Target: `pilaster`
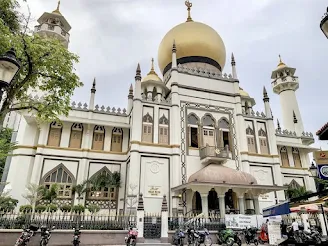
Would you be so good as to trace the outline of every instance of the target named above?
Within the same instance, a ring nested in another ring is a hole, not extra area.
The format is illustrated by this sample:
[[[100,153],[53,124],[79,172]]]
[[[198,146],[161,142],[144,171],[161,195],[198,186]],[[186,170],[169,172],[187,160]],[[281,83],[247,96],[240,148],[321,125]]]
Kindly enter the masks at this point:
[[[208,215],[208,193],[200,193],[201,198],[202,202],[202,212],[207,219]]]

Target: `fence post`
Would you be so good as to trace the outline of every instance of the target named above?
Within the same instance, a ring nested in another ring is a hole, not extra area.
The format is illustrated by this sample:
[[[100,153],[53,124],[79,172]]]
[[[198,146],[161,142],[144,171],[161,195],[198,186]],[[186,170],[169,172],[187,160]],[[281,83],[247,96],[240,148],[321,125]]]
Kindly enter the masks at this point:
[[[168,208],[166,196],[165,194],[163,197],[162,203],[161,214],[161,242],[164,243],[168,243]]]
[[[144,237],[143,233],[144,227],[144,217],[145,213],[144,210],[143,195],[141,194],[139,194],[138,204],[137,211],[137,223],[138,234],[138,238],[142,238]]]

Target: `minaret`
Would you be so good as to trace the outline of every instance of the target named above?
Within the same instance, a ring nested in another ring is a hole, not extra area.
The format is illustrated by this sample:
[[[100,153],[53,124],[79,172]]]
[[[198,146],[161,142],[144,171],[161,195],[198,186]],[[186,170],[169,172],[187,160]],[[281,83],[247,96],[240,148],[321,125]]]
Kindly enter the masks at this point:
[[[236,69],[236,64],[234,56],[234,55],[232,52],[231,59],[232,73],[232,78],[234,79],[238,79]]]
[[[96,85],[96,78],[94,78],[91,90],[91,92],[89,106],[89,110],[94,110],[95,99]]]
[[[128,99],[128,105],[127,110],[128,114],[130,113],[133,105],[133,97],[134,99],[133,92],[133,87],[131,83],[129,90]]]
[[[56,9],[50,13],[48,12],[43,13],[43,15],[36,21],[40,24],[36,26],[35,27],[34,33],[36,33],[40,35],[50,37],[54,37],[60,40],[67,49],[68,47],[70,35],[69,32],[71,29],[71,27],[63,15],[61,14],[60,9],[60,1],[58,1],[58,4]]]
[[[281,56],[279,55],[280,60],[277,68],[273,71],[271,76],[272,82],[271,82],[274,93],[278,94],[280,98],[280,103],[282,111],[282,117],[283,129],[290,131],[296,131],[297,135],[301,135],[304,130],[304,128],[296,96],[296,91],[299,87],[299,82],[298,78],[295,74],[296,69],[288,66],[282,62]],[[295,118],[296,120],[297,123],[295,123]]]
[[[270,99],[269,99],[265,86],[263,88],[263,100],[265,109],[265,113],[267,117],[268,118],[272,118],[272,114],[269,102]]]

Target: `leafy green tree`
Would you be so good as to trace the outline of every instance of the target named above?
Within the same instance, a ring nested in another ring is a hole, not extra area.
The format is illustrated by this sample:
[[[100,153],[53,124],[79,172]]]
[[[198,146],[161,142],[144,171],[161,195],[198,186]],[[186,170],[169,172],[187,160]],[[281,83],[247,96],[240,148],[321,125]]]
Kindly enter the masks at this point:
[[[50,204],[52,204],[55,199],[57,198],[58,194],[59,187],[58,184],[52,184],[49,189],[43,186],[40,187],[40,193],[42,197],[42,200],[46,201]]]
[[[89,191],[88,184],[89,182],[90,181],[86,180],[84,181],[80,184],[78,184],[72,187],[72,193],[77,195],[77,199],[80,205],[80,201],[83,199],[83,195]]]
[[[313,192],[306,190],[306,187],[304,186],[300,186],[298,187],[289,187],[286,191],[286,196],[290,199],[299,197],[307,195]]]
[[[21,63],[21,68],[14,80],[6,90],[6,95],[0,113],[0,126],[2,126],[4,118],[7,113],[12,111],[23,110],[32,114],[40,121],[52,121],[58,119],[59,115],[68,115],[70,108],[70,98],[76,88],[83,85],[75,73],[74,64],[78,62],[78,56],[70,52],[62,45],[60,41],[54,38],[48,38],[35,34],[28,28],[31,14],[24,16],[18,11],[17,0],[1,0],[0,10],[1,8],[0,31],[1,35],[0,42],[0,55],[13,48],[16,50],[16,54]],[[43,95],[41,99],[37,100],[28,96],[31,89],[40,91]]]
[[[2,176],[6,160],[6,158],[11,151],[13,151],[16,147],[16,143],[12,143],[11,141],[12,133],[12,129],[6,128],[2,128],[4,129],[0,130],[0,181]]]

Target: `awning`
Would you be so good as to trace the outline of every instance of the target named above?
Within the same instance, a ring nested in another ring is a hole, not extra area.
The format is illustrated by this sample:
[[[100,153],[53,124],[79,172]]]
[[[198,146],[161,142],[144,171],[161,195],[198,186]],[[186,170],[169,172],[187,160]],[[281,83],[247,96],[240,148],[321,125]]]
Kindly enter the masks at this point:
[[[277,141],[277,145],[298,148],[306,151],[309,152],[307,153],[316,151],[320,150],[320,149],[313,147],[301,144],[295,143],[285,142]]]
[[[289,214],[290,212],[289,202],[284,202],[286,203],[281,203],[267,208],[263,209],[263,217],[266,217],[275,216]]]

